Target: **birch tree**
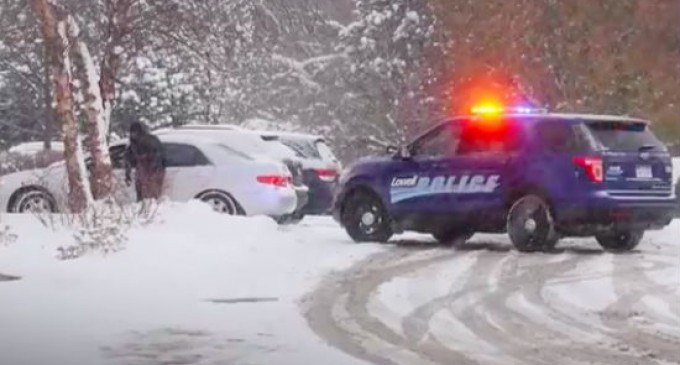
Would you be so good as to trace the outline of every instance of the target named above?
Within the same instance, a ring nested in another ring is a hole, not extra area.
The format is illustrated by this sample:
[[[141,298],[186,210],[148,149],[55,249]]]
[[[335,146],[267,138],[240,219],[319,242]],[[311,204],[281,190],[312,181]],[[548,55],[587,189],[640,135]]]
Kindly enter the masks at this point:
[[[125,38],[129,36],[133,29],[132,25],[135,6],[138,1],[134,0],[104,0],[105,9],[106,13],[104,49],[104,54],[100,65],[101,75],[99,83],[103,108],[103,120],[102,131],[104,136],[109,134],[111,122],[111,116],[116,96],[116,78],[123,62],[123,57]]]
[[[73,80],[70,55],[71,46],[68,35],[68,19],[65,11],[52,1],[46,0],[32,0],[32,7],[38,20],[39,20],[50,71],[50,79],[53,85],[53,104],[56,116],[61,125],[69,187],[69,204],[72,212],[80,212],[93,202],[81,145],[76,118],[73,94]]]
[[[68,38],[73,48],[73,53],[81,71],[81,76],[84,92],[85,130],[86,134],[85,143],[91,161],[90,178],[94,199],[100,199],[108,197],[112,192],[112,168],[106,138],[108,131],[107,113],[110,117],[110,111],[106,111],[107,106],[111,108],[111,103],[103,100],[99,84],[100,79],[87,46],[80,38],[80,30],[72,16],[67,15]]]

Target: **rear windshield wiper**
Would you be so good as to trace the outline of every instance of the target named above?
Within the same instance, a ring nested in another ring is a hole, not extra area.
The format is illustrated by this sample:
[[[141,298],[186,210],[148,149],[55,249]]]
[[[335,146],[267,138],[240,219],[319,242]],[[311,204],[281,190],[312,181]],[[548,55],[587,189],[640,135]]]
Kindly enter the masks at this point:
[[[647,144],[649,145],[644,145],[639,147],[638,151],[641,152],[647,152],[653,150],[655,150],[657,147],[655,145],[651,145]]]

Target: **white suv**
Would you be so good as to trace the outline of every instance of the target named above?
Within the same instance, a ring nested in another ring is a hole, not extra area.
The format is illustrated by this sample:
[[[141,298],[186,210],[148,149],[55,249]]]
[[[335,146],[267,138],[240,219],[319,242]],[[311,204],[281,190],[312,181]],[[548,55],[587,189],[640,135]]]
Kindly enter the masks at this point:
[[[318,135],[288,132],[253,130],[231,125],[188,125],[177,128],[178,130],[208,133],[233,132],[247,134],[255,134],[269,141],[277,141],[284,145],[292,152],[293,156],[299,160],[303,169],[303,182],[309,189],[309,201],[300,211],[297,215],[314,214],[326,214],[330,213],[338,180],[342,167],[340,162],[326,142],[324,137]],[[283,152],[278,152],[283,155]]]
[[[230,148],[219,140],[205,136],[178,134],[158,134],[165,150],[167,168],[163,194],[175,201],[185,201],[199,199],[210,204],[218,211],[229,214],[248,215],[265,215],[277,218],[291,214],[298,208],[298,199],[289,169],[282,163],[267,157],[247,154]],[[59,212],[67,210],[68,185],[65,166],[62,161],[45,169],[26,171],[3,176],[0,188],[0,206],[11,212]],[[117,182],[116,197],[123,203],[135,201],[134,187],[124,185],[124,152],[128,141],[121,141],[111,145],[110,152]]]
[[[278,141],[270,138],[265,138],[257,134],[246,131],[237,131],[226,129],[218,129],[202,128],[198,129],[182,128],[161,130],[154,133],[160,136],[194,136],[200,138],[209,138],[217,141],[222,147],[227,148],[239,154],[259,159],[266,159],[283,163],[287,168],[291,176],[291,186],[295,193],[297,201],[295,210],[289,214],[284,215],[277,218],[278,223],[297,223],[305,216],[302,212],[308,202],[309,188],[304,184],[303,165],[301,159],[297,157],[295,153]]]

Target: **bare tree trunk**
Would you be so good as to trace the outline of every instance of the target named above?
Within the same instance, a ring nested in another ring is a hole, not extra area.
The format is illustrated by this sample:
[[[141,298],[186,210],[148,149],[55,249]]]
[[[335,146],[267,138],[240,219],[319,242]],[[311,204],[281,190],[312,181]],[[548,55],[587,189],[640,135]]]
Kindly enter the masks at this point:
[[[69,185],[69,204],[72,212],[81,212],[93,201],[90,189],[80,143],[74,108],[71,68],[69,54],[70,47],[67,35],[67,26],[65,13],[53,2],[48,0],[32,0],[32,6],[37,18],[40,22],[43,37],[48,57],[48,61],[51,77],[56,119],[61,122],[64,145],[64,152]]]
[[[207,73],[207,101],[205,107],[206,107],[205,114],[205,122],[209,124],[213,124],[212,119],[213,86],[212,67],[206,67]],[[209,50],[206,54],[207,61],[209,65],[211,61],[211,54]]]
[[[47,47],[43,47],[42,55],[43,77],[43,102],[44,106],[43,137],[44,150],[52,150],[52,142],[54,131],[54,125],[55,121],[54,114],[54,110],[52,106],[52,100],[53,100],[50,76],[49,57]]]
[[[93,195],[96,200],[110,196],[113,188],[112,179],[112,168],[106,139],[107,129],[106,116],[98,82],[99,78],[90,53],[85,43],[79,39],[79,28],[72,16],[67,15],[68,36],[73,49],[74,58],[83,72],[82,78],[84,90],[84,108],[86,116],[85,129],[86,135],[85,146],[90,155],[91,161],[91,182]]]
[[[110,130],[110,121],[112,109],[114,104],[116,88],[115,83],[115,78],[121,66],[123,49],[123,43],[125,36],[129,34],[132,17],[132,9],[134,0],[106,0],[107,15],[108,23],[106,45],[104,55],[101,62],[100,68],[101,72],[99,84],[103,103],[106,135],[107,137]]]

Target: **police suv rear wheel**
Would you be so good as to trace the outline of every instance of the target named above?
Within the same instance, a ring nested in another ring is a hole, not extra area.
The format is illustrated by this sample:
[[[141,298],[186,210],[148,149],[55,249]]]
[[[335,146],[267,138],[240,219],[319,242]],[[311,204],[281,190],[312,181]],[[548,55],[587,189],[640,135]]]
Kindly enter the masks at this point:
[[[601,247],[607,251],[614,252],[626,252],[632,250],[638,246],[644,236],[645,231],[639,230],[633,230],[629,231],[617,231],[610,233],[597,235],[596,238]]]
[[[548,205],[545,200],[536,195],[527,195],[517,200],[510,209],[507,220],[507,230],[512,242],[517,249],[522,252],[548,251],[553,249],[557,243],[559,238],[556,232],[553,218]]]
[[[380,199],[373,194],[361,191],[358,191],[348,196],[343,208],[342,218],[342,222],[347,232],[354,241],[359,243],[364,242],[387,242],[393,235],[389,216]]]

